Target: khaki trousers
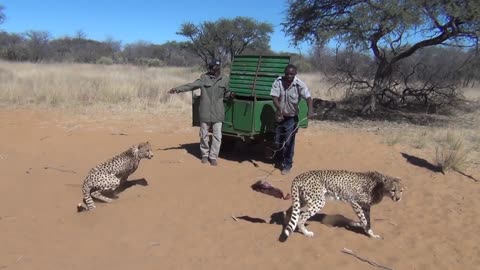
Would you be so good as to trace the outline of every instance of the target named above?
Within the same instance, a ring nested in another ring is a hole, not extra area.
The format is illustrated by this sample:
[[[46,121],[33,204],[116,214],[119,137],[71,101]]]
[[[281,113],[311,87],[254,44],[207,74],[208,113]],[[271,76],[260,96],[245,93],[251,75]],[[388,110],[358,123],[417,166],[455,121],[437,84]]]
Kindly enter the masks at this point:
[[[207,157],[211,160],[216,160],[219,154],[220,149],[221,145],[222,132],[222,122],[202,122],[200,125],[200,147],[202,158]],[[209,141],[209,129],[212,125],[212,136],[211,147]]]

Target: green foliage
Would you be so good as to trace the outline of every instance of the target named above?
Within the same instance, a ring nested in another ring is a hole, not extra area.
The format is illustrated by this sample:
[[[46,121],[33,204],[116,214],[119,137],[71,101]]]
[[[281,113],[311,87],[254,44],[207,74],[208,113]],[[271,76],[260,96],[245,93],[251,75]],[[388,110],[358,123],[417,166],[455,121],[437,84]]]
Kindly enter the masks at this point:
[[[263,48],[269,48],[270,35],[273,33],[273,26],[268,23],[258,22],[250,18],[244,17],[237,17],[233,19],[220,19],[216,21],[208,21],[195,25],[190,22],[182,24],[178,34],[187,37],[191,42],[191,47],[206,64],[212,57],[222,58],[229,57],[233,60],[233,56],[240,54],[246,49]]]

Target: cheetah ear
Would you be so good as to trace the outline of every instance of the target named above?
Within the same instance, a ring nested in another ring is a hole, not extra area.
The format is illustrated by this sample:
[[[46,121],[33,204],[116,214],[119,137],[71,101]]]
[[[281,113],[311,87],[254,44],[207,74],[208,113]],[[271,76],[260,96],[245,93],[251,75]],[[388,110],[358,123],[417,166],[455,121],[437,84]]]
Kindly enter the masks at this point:
[[[139,145],[133,145],[130,149],[134,155],[135,154],[139,151]]]

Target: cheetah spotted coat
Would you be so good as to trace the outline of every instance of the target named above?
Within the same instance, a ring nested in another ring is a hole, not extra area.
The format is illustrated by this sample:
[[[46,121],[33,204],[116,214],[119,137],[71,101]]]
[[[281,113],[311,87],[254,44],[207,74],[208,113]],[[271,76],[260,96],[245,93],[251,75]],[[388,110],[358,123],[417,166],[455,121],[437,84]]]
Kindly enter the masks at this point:
[[[79,212],[85,210],[92,210],[96,207],[92,198],[94,198],[107,203],[112,201],[112,199],[103,195],[101,191],[113,191],[126,181],[129,176],[135,172],[141,159],[146,158],[151,159],[153,156],[151,146],[148,141],[131,147],[127,150],[120,154],[98,165],[90,170],[83,183],[82,189],[83,195],[83,201],[86,207],[83,207],[81,203],[77,205],[77,209]]]
[[[303,234],[309,237],[313,237],[314,233],[306,229],[305,222],[323,208],[328,198],[345,201],[350,203],[361,222],[351,222],[351,226],[362,227],[369,236],[375,238],[380,238],[380,236],[374,234],[371,228],[370,217],[370,206],[380,203],[385,195],[389,196],[394,201],[400,201],[404,187],[403,187],[399,179],[384,175],[377,172],[353,172],[337,170],[317,170],[305,172],[295,177],[292,183],[291,191],[292,201],[291,213],[287,215],[288,223],[281,237],[283,241],[298,227],[299,231]]]

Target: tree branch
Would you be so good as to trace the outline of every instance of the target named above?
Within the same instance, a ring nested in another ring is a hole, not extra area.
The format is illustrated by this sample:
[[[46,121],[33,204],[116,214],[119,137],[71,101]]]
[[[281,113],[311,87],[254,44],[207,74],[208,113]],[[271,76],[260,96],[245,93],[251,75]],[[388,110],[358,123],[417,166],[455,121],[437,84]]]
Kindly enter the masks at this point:
[[[414,53],[419,49],[424,47],[436,45],[440,44],[459,33],[458,28],[454,22],[455,19],[453,19],[443,26],[443,32],[438,35],[432,38],[420,41],[408,49],[398,54],[392,58],[391,62],[392,64],[397,62],[400,60],[410,56]],[[452,29],[450,32],[448,29],[450,26]]]

